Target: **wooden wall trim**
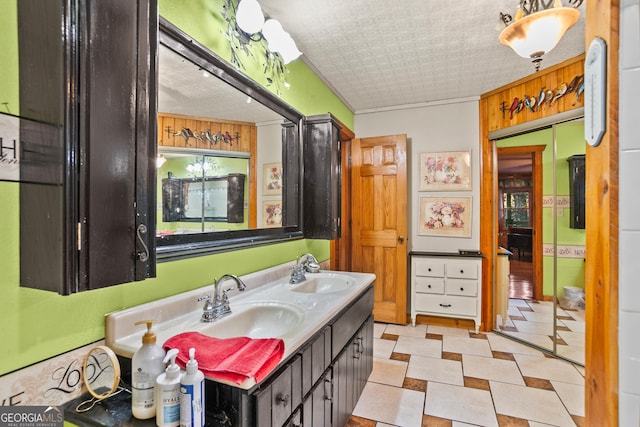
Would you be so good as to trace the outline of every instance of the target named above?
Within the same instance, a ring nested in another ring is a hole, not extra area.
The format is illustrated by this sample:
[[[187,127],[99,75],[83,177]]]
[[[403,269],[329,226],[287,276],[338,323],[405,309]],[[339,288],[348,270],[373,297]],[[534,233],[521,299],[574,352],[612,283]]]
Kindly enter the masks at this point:
[[[351,155],[351,141],[355,136],[354,132],[338,120],[334,118],[338,123],[341,129],[341,169],[342,167],[341,202],[342,209],[341,216],[341,237],[330,242],[330,267],[332,270],[351,271],[351,210],[351,171],[350,167]]]
[[[250,152],[249,163],[249,209],[248,228],[257,228],[257,167],[256,163],[257,155],[257,127],[254,123],[213,119],[165,113],[158,113],[158,147],[173,147],[207,149],[222,151]],[[211,136],[219,132],[228,133],[233,137],[240,136],[231,143],[220,141],[214,144],[202,137],[204,130],[210,131]],[[199,138],[194,137],[186,138],[179,134],[184,128],[189,128],[192,132],[196,131]]]
[[[575,89],[558,100],[553,106],[549,105],[535,111],[522,111],[510,118],[508,110],[504,115],[500,109],[503,102],[510,106],[515,97],[522,98],[525,94],[537,96],[541,88],[554,90],[563,82],[568,84],[577,75],[583,74],[585,54],[582,54],[568,60],[481,95],[479,105],[480,127],[480,161],[481,173],[480,196],[480,249],[486,257],[483,264],[483,304],[482,308],[483,330],[488,331],[493,329],[493,298],[494,266],[496,254],[497,242],[493,226],[497,220],[494,207],[497,195],[497,149],[488,136],[490,132],[530,122],[584,107],[584,95],[578,99]]]
[[[583,62],[585,57],[584,53],[573,58],[571,58],[553,66],[547,68],[543,68],[542,71],[527,76],[503,86],[492,90],[482,95],[483,97],[487,97],[510,89],[515,86],[518,86],[524,83],[540,78],[540,76],[560,70],[577,62]]]
[[[607,130],[599,147],[588,147],[586,153],[586,194],[587,198],[586,225],[586,268],[585,273],[586,293],[586,370],[585,414],[588,426],[618,426],[618,418],[618,275],[618,104],[619,92],[618,81],[619,71],[618,60],[619,38],[619,0],[586,1],[586,47],[596,36],[604,39],[607,45],[607,56],[606,120]]]

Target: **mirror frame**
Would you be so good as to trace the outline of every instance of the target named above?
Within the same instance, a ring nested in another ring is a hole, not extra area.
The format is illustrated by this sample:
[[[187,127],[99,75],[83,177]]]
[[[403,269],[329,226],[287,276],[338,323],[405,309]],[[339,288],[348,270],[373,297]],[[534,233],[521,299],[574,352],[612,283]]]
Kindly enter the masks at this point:
[[[296,224],[275,228],[263,228],[205,233],[161,236],[155,238],[157,261],[159,262],[205,255],[252,247],[289,241],[303,238],[302,223],[302,198],[301,189],[303,166],[302,149],[303,115],[276,96],[240,72],[227,62],[164,18],[159,17],[159,43],[163,45],[270,109],[284,117],[289,123],[283,126],[283,197],[286,201],[285,220],[287,224]],[[286,132],[287,136],[286,142],[284,136]]]

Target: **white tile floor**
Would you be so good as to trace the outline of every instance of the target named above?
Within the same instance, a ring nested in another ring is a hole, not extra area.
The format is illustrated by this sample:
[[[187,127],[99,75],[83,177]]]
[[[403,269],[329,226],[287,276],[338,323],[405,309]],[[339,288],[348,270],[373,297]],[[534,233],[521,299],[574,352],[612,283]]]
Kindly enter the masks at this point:
[[[502,331],[504,333],[546,349],[553,350],[553,303],[545,301],[536,302],[510,298],[506,326]],[[577,363],[584,364],[585,358],[585,322],[583,310],[567,310],[557,307],[557,333],[558,339],[556,349],[558,354]]]
[[[492,333],[476,335],[470,330],[429,325],[403,326],[376,323],[374,329],[374,364],[373,371],[349,422],[349,426],[377,427],[392,426],[406,427],[441,426],[463,427],[470,426],[584,426],[584,369],[560,359],[547,357],[540,351]]]

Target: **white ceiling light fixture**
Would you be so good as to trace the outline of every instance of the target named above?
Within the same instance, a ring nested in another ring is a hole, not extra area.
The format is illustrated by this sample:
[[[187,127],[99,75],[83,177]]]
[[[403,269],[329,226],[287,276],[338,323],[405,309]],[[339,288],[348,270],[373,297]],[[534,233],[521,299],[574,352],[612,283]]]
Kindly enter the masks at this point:
[[[157,158],[156,159],[156,168],[160,168],[164,165],[167,160],[164,156],[163,154],[158,154]]]
[[[267,41],[270,50],[281,54],[285,64],[289,63],[298,58],[301,54],[290,34],[285,31],[279,21],[272,19],[268,19],[264,24],[261,32]]]
[[[503,44],[512,48],[519,56],[531,59],[536,71],[539,70],[543,55],[549,52],[555,47],[566,32],[570,28],[578,21],[579,15],[578,7],[582,4],[583,0],[569,0],[570,7],[564,7],[561,0],[520,0],[520,5],[513,19],[509,14],[500,13],[500,19],[506,26],[499,35],[499,41]]]
[[[240,0],[237,10],[236,17],[236,22],[238,27],[247,34],[252,35],[259,33],[267,42],[270,51],[279,53],[282,57],[284,63],[287,64],[298,58],[301,54],[290,34],[285,31],[280,23],[274,19],[265,20],[261,7],[256,0]]]
[[[239,28],[248,34],[252,34],[260,32],[265,22],[265,19],[261,8],[257,0],[241,0],[238,6],[236,14],[236,22]]]

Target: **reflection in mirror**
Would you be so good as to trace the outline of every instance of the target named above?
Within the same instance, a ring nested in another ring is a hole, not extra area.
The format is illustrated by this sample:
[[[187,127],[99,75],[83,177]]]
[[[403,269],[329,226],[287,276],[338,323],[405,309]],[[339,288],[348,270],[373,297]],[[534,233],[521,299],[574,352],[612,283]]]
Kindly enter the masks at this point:
[[[508,250],[498,257],[496,280],[496,329],[504,334],[553,353],[578,364],[585,364],[585,319],[584,304],[586,235],[583,223],[583,215],[577,208],[584,205],[584,125],[581,119],[551,125],[549,128],[505,138],[496,142],[498,165],[498,201],[495,229],[499,246]],[[534,240],[540,236],[539,244]]]
[[[157,250],[159,258],[163,260],[163,253],[179,250],[182,256],[190,256],[177,246],[195,243],[220,249],[229,246],[237,247],[237,238],[252,243],[302,236],[299,221],[298,182],[299,124],[302,116],[265,90],[238,73],[206,49],[191,40],[165,20],[161,20],[158,77],[158,150],[157,189]]]
[[[249,176],[249,154],[237,152],[230,158],[228,152],[216,153],[210,150],[185,149],[175,150],[159,147],[162,163],[158,170],[158,201],[162,204],[157,216],[157,236],[183,233],[210,232],[245,229],[249,228],[249,213],[247,177]]]

